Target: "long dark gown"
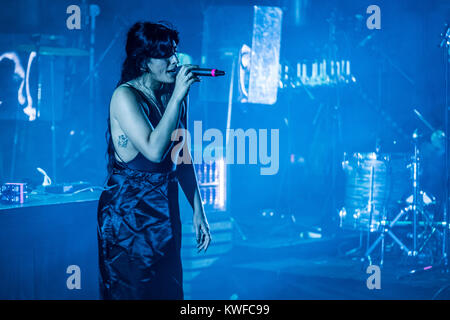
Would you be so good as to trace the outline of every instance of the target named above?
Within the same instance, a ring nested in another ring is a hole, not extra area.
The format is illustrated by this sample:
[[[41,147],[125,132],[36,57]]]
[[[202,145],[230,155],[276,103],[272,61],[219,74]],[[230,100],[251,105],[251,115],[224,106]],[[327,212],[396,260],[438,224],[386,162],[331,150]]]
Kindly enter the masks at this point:
[[[126,163],[115,160],[114,167],[108,179],[107,188],[101,195],[98,207],[98,234],[100,281],[100,294],[102,299],[156,299],[175,300],[184,299],[181,257],[181,225],[178,200],[178,182],[176,174],[176,165],[171,159],[171,153],[175,143],[171,142],[163,161],[159,163],[151,162],[140,153],[132,160]],[[149,110],[146,115],[154,128],[162,117],[155,108],[140,91],[132,87],[145,100]],[[183,119],[186,115],[186,104],[178,122],[178,128],[183,128]]]

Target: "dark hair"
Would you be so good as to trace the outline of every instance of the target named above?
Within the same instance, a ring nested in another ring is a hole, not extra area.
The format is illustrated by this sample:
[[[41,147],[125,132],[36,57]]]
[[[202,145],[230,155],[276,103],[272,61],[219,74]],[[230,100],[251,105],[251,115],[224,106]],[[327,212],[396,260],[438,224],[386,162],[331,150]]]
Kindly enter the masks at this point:
[[[147,72],[147,62],[149,58],[166,58],[170,57],[176,52],[173,43],[179,44],[179,33],[167,22],[154,23],[150,22],[136,22],[129,30],[127,34],[126,47],[126,57],[122,66],[121,77],[117,85],[117,87],[129,81],[137,78]],[[110,118],[108,115],[108,128],[106,133],[106,137],[108,145],[107,153],[108,161],[107,166],[108,174],[112,172],[115,155],[110,129]],[[163,98],[163,103],[166,103],[167,98]]]
[[[126,45],[126,58],[123,63],[121,77],[118,86],[126,82],[141,76],[145,71],[146,63],[149,58],[167,58],[173,55],[175,50],[172,42],[179,43],[178,31],[168,26],[168,23],[137,22],[128,30]]]

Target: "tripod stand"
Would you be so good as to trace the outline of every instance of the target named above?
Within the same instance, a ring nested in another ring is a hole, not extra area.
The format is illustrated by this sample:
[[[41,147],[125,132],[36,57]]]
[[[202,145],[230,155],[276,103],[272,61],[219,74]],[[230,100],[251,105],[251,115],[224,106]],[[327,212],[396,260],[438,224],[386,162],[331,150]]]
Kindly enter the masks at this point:
[[[426,271],[439,269],[446,273],[450,272],[448,259],[449,251],[448,237],[449,231],[449,166],[448,162],[449,156],[449,121],[448,114],[450,110],[448,97],[449,87],[449,74],[450,52],[450,27],[447,23],[445,26],[445,30],[441,35],[441,41],[439,46],[444,49],[445,79],[445,99],[444,112],[445,132],[444,136],[445,146],[445,151],[444,155],[445,167],[444,174],[445,182],[443,200],[443,222],[440,224],[443,226],[442,239],[442,245],[441,258],[440,262],[433,266],[428,266],[427,268],[416,270],[411,270],[408,274],[416,274],[418,270],[422,272]],[[445,289],[446,287],[440,289]]]
[[[421,225],[426,225],[431,224],[431,220],[423,209],[424,205],[424,192],[420,188],[420,182],[419,175],[420,163],[418,143],[418,133],[416,129],[413,134],[414,154],[412,163],[408,165],[412,173],[412,178],[413,194],[411,199],[405,208],[401,209],[394,219],[388,224],[384,218],[381,222],[381,233],[377,240],[370,246],[363,257],[371,261],[370,255],[381,241],[381,249],[380,266],[382,266],[384,262],[385,243],[384,242],[386,234],[390,236],[403,252],[410,256],[416,257],[419,253],[418,248],[418,222],[419,216],[426,222]],[[412,211],[412,223],[413,233],[412,237],[413,241],[411,249],[406,246],[395,234],[391,229],[405,216],[409,214]],[[436,229],[433,229],[433,235],[434,233]],[[424,244],[421,248],[421,251],[424,247]]]
[[[448,93],[449,91],[449,74],[450,52],[450,27],[447,23],[445,27],[445,32],[441,34],[442,38],[440,45],[440,47],[445,49],[444,57],[445,69],[445,116],[445,177],[444,207],[444,227],[442,249],[442,259],[441,264],[446,272],[449,272],[448,256],[449,254],[448,242],[449,224],[449,166],[448,162],[449,156],[449,123],[448,114],[450,110],[449,107]]]

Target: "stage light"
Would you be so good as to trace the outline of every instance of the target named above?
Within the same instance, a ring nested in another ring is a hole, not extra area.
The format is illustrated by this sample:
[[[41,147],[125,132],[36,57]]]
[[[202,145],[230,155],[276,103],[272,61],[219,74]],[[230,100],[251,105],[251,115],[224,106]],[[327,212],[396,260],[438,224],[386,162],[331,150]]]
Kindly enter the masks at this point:
[[[219,196],[216,203],[217,205],[217,209],[221,210],[225,210],[226,196],[226,187],[227,183],[226,178],[226,174],[225,170],[226,170],[225,164],[225,160],[223,158],[218,161],[218,169],[219,167],[218,173],[219,183],[218,192]]]
[[[282,10],[277,7],[272,7],[254,6],[254,14],[253,33],[251,51],[251,59],[249,83],[248,94],[248,102],[262,104],[274,104],[277,100],[277,93],[280,76],[279,67],[281,32]]]
[[[178,53],[177,56],[179,61],[179,65],[189,64],[193,64],[193,60],[192,56],[189,55],[184,53]]]
[[[200,191],[201,195],[202,203],[210,209],[216,211],[226,211],[226,187],[227,183],[226,178],[226,173],[225,158],[220,158],[217,160],[213,160],[199,164],[195,164]]]

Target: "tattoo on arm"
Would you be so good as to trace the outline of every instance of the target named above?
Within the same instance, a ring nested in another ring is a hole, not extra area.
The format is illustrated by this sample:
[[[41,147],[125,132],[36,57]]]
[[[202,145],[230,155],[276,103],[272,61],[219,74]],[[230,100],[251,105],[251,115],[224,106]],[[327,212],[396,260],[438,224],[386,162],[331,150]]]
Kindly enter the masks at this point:
[[[119,138],[118,145],[120,147],[126,148],[127,146],[128,140],[127,136],[123,135],[121,135],[117,138]]]

